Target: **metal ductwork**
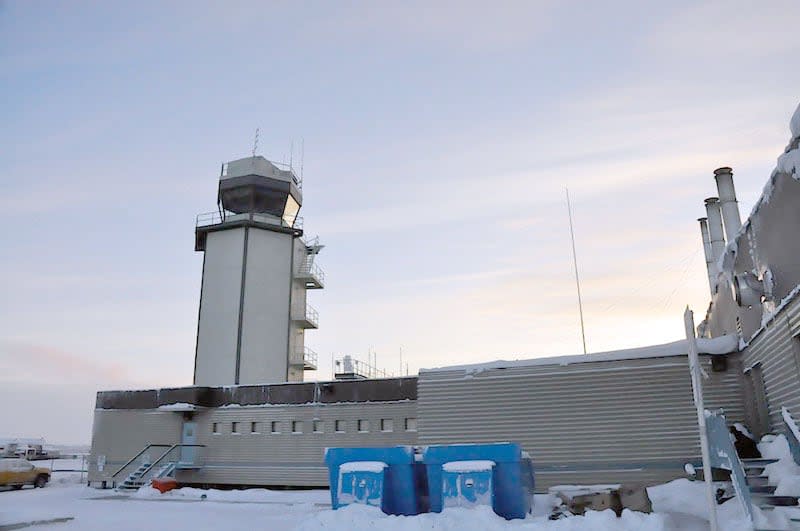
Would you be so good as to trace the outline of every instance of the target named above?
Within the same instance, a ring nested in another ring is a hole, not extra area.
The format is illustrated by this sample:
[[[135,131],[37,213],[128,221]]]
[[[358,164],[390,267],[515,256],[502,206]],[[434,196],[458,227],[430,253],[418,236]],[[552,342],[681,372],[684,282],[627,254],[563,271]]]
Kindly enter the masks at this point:
[[[712,197],[705,200],[707,216],[707,220],[712,256],[715,267],[725,250],[725,241],[722,218],[719,200],[717,197]]]
[[[722,167],[715,170],[714,174],[717,186],[722,215],[727,242],[734,241],[742,225],[733,181],[732,170],[730,167]]]
[[[708,226],[708,218],[698,218],[700,225],[704,251],[710,289],[713,296],[717,282],[718,271],[716,263],[713,257],[713,253],[711,243],[711,239]]]

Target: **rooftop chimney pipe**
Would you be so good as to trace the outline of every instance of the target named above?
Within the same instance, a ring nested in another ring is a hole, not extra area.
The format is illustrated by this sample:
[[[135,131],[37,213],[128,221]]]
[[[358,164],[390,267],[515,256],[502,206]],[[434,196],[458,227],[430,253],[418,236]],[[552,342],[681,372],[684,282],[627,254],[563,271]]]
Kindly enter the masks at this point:
[[[708,225],[708,218],[698,218],[700,225],[704,251],[708,277],[711,294],[714,294],[717,281],[718,271],[716,263],[713,257],[710,235]]]
[[[712,256],[715,266],[724,252],[725,247],[725,243],[720,205],[718,197],[712,197],[705,200],[705,204],[707,213],[707,219]]]
[[[736,197],[732,174],[732,169],[729,167],[722,167],[715,170],[714,173],[718,191],[727,242],[734,241],[742,225]]]

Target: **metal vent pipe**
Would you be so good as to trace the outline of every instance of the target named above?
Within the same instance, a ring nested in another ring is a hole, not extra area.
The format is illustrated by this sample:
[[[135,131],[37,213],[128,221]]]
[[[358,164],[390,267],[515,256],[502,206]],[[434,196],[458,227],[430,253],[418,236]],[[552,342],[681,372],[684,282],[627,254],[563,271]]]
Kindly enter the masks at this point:
[[[706,264],[710,290],[713,296],[717,282],[718,271],[716,263],[713,257],[713,253],[711,244],[711,240],[708,225],[708,218],[698,218],[700,225]]]
[[[715,170],[714,174],[717,186],[719,199],[720,202],[727,243],[734,241],[742,225],[733,181],[732,170],[730,167],[722,167]]]
[[[717,197],[712,197],[705,200],[708,227],[713,261],[716,264],[724,252],[725,246],[725,239],[723,229],[723,224],[719,200]]]

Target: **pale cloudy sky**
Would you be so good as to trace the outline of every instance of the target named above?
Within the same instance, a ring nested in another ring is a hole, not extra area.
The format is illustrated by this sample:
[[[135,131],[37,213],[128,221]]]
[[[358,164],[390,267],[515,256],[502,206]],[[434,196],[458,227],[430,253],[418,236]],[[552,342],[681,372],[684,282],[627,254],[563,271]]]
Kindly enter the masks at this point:
[[[311,294],[322,324],[307,340],[323,359],[317,378],[329,377],[331,355],[377,350],[379,364],[397,372],[400,346],[411,369],[488,360],[568,354],[581,351],[564,195],[567,184],[573,199],[589,350],[601,351],[680,339],[682,309],[687,303],[701,316],[707,303],[707,284],[697,222],[704,198],[716,194],[711,171],[721,165],[732,165],[744,216],[749,211],[788,138],[788,119],[800,99],[798,67],[800,5],[797,1],[551,2],[46,2],[0,1],[0,221],[3,227],[0,249],[0,425],[7,436],[44,436],[58,443],[89,442],[95,390],[191,384],[202,256],[193,251],[194,216],[214,209],[219,163],[249,154],[255,127],[261,127],[260,153],[275,160],[288,156],[290,140],[306,139],[304,216],[307,230],[327,244],[319,259],[327,274],[327,290]]]

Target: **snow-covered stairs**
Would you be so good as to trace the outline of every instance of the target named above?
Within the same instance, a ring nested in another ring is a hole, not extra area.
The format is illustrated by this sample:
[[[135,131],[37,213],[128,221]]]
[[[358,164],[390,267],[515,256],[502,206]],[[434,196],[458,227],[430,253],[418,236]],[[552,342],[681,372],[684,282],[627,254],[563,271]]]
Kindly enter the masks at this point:
[[[158,470],[153,474],[148,473],[153,466],[148,463],[143,463],[133,472],[127,476],[123,483],[118,486],[117,490],[129,491],[133,490],[137,490],[149,482],[151,479],[171,476],[174,472],[176,468],[176,463],[170,462],[160,466]]]
[[[146,483],[142,478],[143,476],[151,466],[149,463],[142,463],[139,467],[126,477],[124,481],[117,487],[117,490],[137,490]]]
[[[769,478],[763,475],[767,465],[778,462],[778,459],[748,458],[744,458],[740,460],[744,469],[747,483],[751,496],[753,504],[758,506],[763,511],[769,511],[773,510],[777,507],[788,507],[797,506],[798,502],[798,498],[793,496],[779,496],[774,494],[777,486],[769,483]],[[794,529],[800,529],[797,525],[800,523],[800,518],[790,517]],[[772,530],[764,528],[756,528],[755,531],[772,531]]]

